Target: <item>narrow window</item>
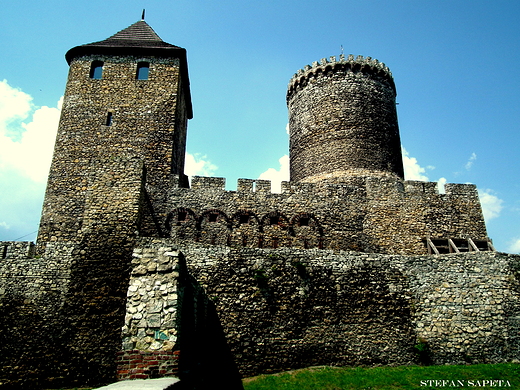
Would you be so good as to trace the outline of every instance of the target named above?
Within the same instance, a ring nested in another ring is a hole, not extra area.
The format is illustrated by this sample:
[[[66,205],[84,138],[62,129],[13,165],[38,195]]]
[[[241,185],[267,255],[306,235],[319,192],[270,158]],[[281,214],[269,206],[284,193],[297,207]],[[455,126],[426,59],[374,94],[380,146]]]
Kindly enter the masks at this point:
[[[178,221],[183,222],[183,221],[187,221],[187,212],[185,211],[178,211]]]
[[[270,225],[278,225],[280,221],[279,218],[279,216],[270,216],[269,219]]]
[[[106,122],[106,126],[111,126],[112,124],[113,113],[112,112],[108,112],[107,115]]]
[[[311,220],[307,217],[301,217],[299,220],[299,226],[309,226],[309,221]]]
[[[137,68],[136,79],[139,80],[146,80],[148,79],[149,69],[149,63],[147,62],[140,62],[137,64]]]
[[[93,61],[91,65],[90,74],[90,78],[93,79],[102,79],[103,63],[102,61]]]

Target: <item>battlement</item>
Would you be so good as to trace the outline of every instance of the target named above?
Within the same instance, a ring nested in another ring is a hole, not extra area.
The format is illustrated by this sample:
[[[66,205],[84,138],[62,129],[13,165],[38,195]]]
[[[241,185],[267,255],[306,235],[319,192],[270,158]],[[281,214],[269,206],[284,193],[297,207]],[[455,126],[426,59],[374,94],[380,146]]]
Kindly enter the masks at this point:
[[[487,237],[476,187],[470,184],[447,184],[444,191],[440,191],[436,182],[404,181],[394,176],[379,176],[355,177],[349,182],[282,182],[281,193],[271,192],[271,182],[267,180],[238,179],[236,191],[225,191],[225,178],[199,177],[192,178],[192,188],[178,188],[171,191],[166,218],[162,224],[166,237],[174,238],[178,242],[197,242],[218,245],[271,248],[282,247],[292,247],[305,249],[318,248],[368,252],[421,254],[427,252],[426,239],[470,238],[485,241]]]
[[[376,195],[382,191],[413,195],[423,194],[430,195],[463,196],[478,197],[478,193],[476,185],[472,184],[446,183],[443,188],[439,188],[439,182],[429,182],[410,180],[403,180],[393,177],[369,177],[356,178],[349,182],[314,182],[316,183],[283,181],[281,183],[281,192],[272,192],[271,180],[238,178],[237,183],[237,193],[288,194],[300,193],[317,194],[321,192],[325,192],[329,195],[343,195],[347,192],[353,192],[354,189],[364,188],[367,192]],[[213,191],[236,192],[234,191],[225,191],[226,179],[221,177],[193,176],[190,191],[207,190]]]
[[[306,84],[311,77],[316,77],[320,74],[324,74],[328,72],[334,72],[338,70],[367,73],[365,74],[376,75],[387,80],[395,91],[395,86],[392,75],[388,67],[383,63],[368,56],[366,57],[359,55],[356,57],[350,53],[345,59],[345,55],[341,54],[338,61],[337,56],[332,56],[328,58],[323,58],[319,61],[312,62],[312,65],[307,65],[302,69],[298,70],[291,79],[288,85],[287,100],[289,100],[291,96],[297,88]]]
[[[35,253],[35,245],[33,242],[23,241],[0,241],[0,260],[5,259],[21,259],[32,258]]]

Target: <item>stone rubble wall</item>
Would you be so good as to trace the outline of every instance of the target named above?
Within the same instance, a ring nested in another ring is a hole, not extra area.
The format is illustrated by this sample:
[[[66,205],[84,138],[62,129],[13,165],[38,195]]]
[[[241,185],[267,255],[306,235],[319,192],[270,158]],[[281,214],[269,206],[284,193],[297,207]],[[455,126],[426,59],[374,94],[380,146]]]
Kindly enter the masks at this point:
[[[50,241],[41,246],[43,252],[30,259],[8,258],[0,259],[1,322],[9,325],[2,334],[5,339],[0,345],[3,370],[0,382],[9,378],[9,383],[28,388],[35,388],[44,386],[56,388],[66,385],[97,384],[115,380],[117,371],[115,357],[120,345],[120,329],[124,322],[126,293],[128,285],[131,255],[142,217],[147,211],[147,203],[145,198],[143,162],[137,158],[113,158],[97,161],[90,176],[91,185],[85,193],[85,207],[82,216],[83,225],[74,242]]]
[[[241,374],[247,376],[317,365],[414,364],[420,363],[451,364],[504,362],[517,359],[520,351],[519,336],[520,256],[491,252],[480,252],[427,256],[404,256],[323,250],[236,248],[198,244],[176,245],[173,240],[141,239],[137,251],[157,260],[175,248],[186,257],[186,269],[203,291],[208,301],[214,305],[229,347]],[[126,317],[136,323],[128,309],[136,306],[130,292]],[[147,286],[139,285],[141,291],[156,289],[155,279],[150,278]],[[172,271],[166,271],[160,278],[178,277],[173,264]],[[157,337],[147,348],[161,341],[158,326],[152,329]],[[176,304],[181,305],[183,298],[181,293]],[[181,361],[185,350],[181,345]],[[172,305],[163,298],[163,305]]]
[[[33,257],[23,256],[29,252],[33,254],[34,242],[0,242],[0,248],[4,246],[19,249],[16,251],[8,252],[9,256],[0,260],[0,299],[7,297],[23,297],[24,303],[39,307],[38,314],[50,319],[58,311],[68,290],[70,275],[70,270],[73,260],[73,252],[77,249],[77,245],[73,243],[51,243],[46,247],[46,252],[43,256]]]
[[[38,388],[45,383],[60,383],[64,375],[62,360],[65,353],[62,342],[67,336],[67,320],[62,315],[62,309],[69,293],[71,280],[71,268],[74,261],[74,254],[77,250],[77,244],[61,242],[48,243],[45,254],[35,257],[21,257],[27,248],[32,248],[35,244],[26,242],[15,245],[23,252],[16,256],[0,259],[0,388]],[[5,244],[12,245],[12,243],[1,242],[0,247]]]
[[[410,275],[408,289],[414,309],[414,324],[419,342],[426,342],[432,353],[432,364],[453,363],[487,363],[517,360],[520,350],[520,256],[494,252],[460,254],[398,259],[395,262]]]
[[[0,260],[8,258],[11,259],[24,259],[34,257],[35,251],[35,245],[33,242],[21,241],[0,241]]]
[[[323,182],[319,183],[304,183],[282,182],[282,193],[271,193],[269,181],[240,179],[236,191],[225,191],[225,180],[221,178],[193,177],[191,189],[181,188],[173,189],[169,195],[169,215],[161,223],[166,235],[175,239],[180,243],[186,241],[244,247],[262,247],[266,248],[287,247],[307,249],[314,248],[402,254],[427,254],[425,238],[470,238],[478,240],[487,240],[487,234],[476,187],[469,184],[446,184],[444,193],[438,193],[435,183],[404,181],[394,177],[385,178],[375,177],[354,178],[350,183]]]
[[[213,304],[208,298],[199,284],[188,271],[184,257],[179,251],[174,250],[169,242],[164,246],[151,246],[137,247],[133,254],[132,268],[127,295],[125,324],[122,329],[122,350],[118,352],[117,363],[118,379],[143,379],[174,375],[182,378],[183,383],[196,382],[200,386],[207,382],[211,384],[215,377],[220,376],[225,378],[226,388],[241,387],[240,377],[223,332]],[[230,378],[233,378],[234,385],[230,387]]]
[[[123,328],[123,350],[147,350],[156,351],[160,350],[167,351],[172,350],[177,339],[177,325],[179,265],[178,257],[179,253],[169,248],[152,249],[148,248],[136,248],[133,253],[131,278],[128,287],[125,324]]]
[[[186,130],[187,124],[185,94],[179,92],[190,86],[182,86],[179,68],[179,59],[151,57],[146,59],[130,56],[85,56],[73,60],[70,69],[42,213],[38,242],[43,243],[51,241],[75,241],[82,226],[86,199],[95,179],[97,162],[113,159],[126,159],[137,158],[143,161],[147,174],[147,191],[150,204],[157,215],[163,215],[164,197],[173,181],[183,176]],[[144,60],[150,63],[149,80],[135,80],[137,62]],[[90,67],[93,60],[103,60],[103,77],[98,79],[89,78]],[[107,126],[107,114],[112,113],[112,123]],[[153,231],[153,224],[147,226]],[[111,191],[109,186],[104,191]]]

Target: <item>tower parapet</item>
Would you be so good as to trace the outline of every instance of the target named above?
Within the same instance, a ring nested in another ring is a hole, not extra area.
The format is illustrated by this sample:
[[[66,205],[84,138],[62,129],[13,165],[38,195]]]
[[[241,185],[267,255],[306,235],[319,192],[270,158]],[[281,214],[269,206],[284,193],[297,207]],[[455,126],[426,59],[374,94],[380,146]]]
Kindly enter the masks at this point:
[[[386,65],[370,57],[348,55],[347,59],[343,55],[337,61],[336,56],[316,62],[298,71],[290,81],[287,94],[287,103],[289,111],[290,161],[291,181],[303,181],[312,182],[324,180],[345,181],[357,176],[396,176],[403,179],[404,175],[395,101],[396,91],[391,72]]]
[[[342,68],[348,68],[355,72],[361,72],[379,75],[381,77],[386,77],[395,91],[395,86],[392,74],[389,68],[383,63],[368,56],[366,57],[359,55],[355,57],[354,55],[350,54],[346,57],[342,54],[339,59],[335,56],[331,56],[328,58],[323,58],[319,61],[312,62],[312,65],[307,65],[303,68],[298,70],[291,79],[288,86],[287,99],[288,101],[297,88],[305,86],[306,83],[310,77],[314,77],[317,72],[328,72],[326,71]]]

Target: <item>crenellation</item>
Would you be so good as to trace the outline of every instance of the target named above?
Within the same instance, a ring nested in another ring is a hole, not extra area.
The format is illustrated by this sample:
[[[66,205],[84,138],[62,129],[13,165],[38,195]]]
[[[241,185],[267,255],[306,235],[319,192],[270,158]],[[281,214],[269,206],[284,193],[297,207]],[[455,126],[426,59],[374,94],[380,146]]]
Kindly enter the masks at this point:
[[[255,180],[249,179],[239,178],[237,181],[237,191],[240,192],[253,192],[254,184],[255,184]]]
[[[439,194],[438,187],[438,182],[432,182],[414,181],[408,180],[404,182],[404,188],[406,192],[413,193],[421,193],[426,194],[435,195]]]
[[[271,181],[269,180],[255,180],[255,192],[271,193]]]
[[[0,241],[0,260],[5,259],[23,259],[30,258],[34,257],[35,253],[35,245],[33,242],[19,241]]]
[[[478,204],[464,195],[443,195],[438,193],[434,182],[405,181],[391,176],[377,177],[356,178],[348,184],[325,181],[321,183],[285,182],[281,193],[271,193],[266,186],[264,190],[258,184],[259,180],[239,179],[237,191],[212,190],[198,186],[174,191],[170,198],[170,210],[177,210],[170,213],[165,224],[166,236],[180,241],[219,243],[249,247],[279,246],[336,249],[391,253],[428,253],[424,237],[470,237],[476,240],[487,240],[484,221]],[[307,229],[310,236],[305,239],[300,226],[302,222],[296,217],[303,214],[312,215],[320,228],[319,232]],[[280,231],[272,229],[268,216],[276,212],[288,221],[282,222]],[[224,224],[212,226],[209,214],[221,215]],[[253,220],[244,215],[249,214],[259,221],[252,225]],[[247,226],[242,224],[248,220]]]
[[[478,199],[478,192],[475,184],[463,184],[449,183],[445,183],[445,191],[446,195],[465,196],[469,198]]]
[[[205,189],[218,190],[225,191],[225,183],[226,179],[218,177],[211,177],[193,176],[191,184],[192,188],[197,189]]]

